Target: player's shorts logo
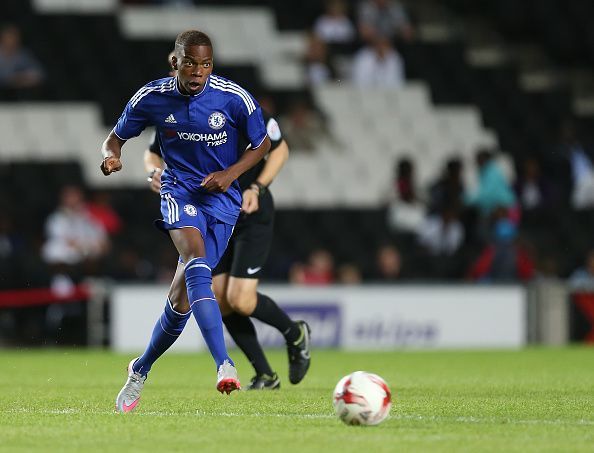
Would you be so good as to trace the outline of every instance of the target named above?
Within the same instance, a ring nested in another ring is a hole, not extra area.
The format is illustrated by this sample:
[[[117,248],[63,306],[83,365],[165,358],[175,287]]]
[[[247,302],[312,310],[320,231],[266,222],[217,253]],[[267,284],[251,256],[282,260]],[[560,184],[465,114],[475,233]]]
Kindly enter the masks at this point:
[[[226,120],[225,116],[220,112],[214,112],[209,116],[208,121],[208,123],[210,127],[217,130],[222,128],[225,124]]]
[[[195,207],[193,205],[187,204],[186,204],[183,209],[186,214],[193,217],[197,215],[197,211]]]

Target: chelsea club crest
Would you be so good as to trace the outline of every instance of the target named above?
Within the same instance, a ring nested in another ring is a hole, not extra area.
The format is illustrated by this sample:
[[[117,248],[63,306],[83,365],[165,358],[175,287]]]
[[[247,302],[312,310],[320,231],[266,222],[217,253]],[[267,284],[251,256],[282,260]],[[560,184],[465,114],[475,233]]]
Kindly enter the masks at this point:
[[[186,214],[193,217],[197,215],[197,211],[195,207],[194,206],[190,204],[186,204],[183,209]]]
[[[216,130],[220,129],[225,125],[226,119],[224,115],[220,112],[213,112],[208,118],[208,123],[211,128]]]

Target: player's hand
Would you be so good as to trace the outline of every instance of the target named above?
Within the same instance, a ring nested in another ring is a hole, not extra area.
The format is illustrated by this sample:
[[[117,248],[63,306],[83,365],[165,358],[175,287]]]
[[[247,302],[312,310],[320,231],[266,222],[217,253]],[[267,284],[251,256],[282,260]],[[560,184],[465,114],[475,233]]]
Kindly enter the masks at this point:
[[[217,193],[226,192],[232,183],[236,178],[227,170],[220,171],[211,173],[205,177],[201,183],[201,187],[203,187],[208,191]]]
[[[159,194],[160,193],[161,183],[161,177],[162,169],[159,168],[155,168],[150,174],[148,178],[149,184],[150,182],[150,189],[154,192]]]
[[[249,214],[256,212],[259,208],[259,195],[254,189],[248,188],[243,192],[243,196],[242,207],[241,209],[244,213]]]
[[[120,171],[122,168],[122,164],[120,159],[112,156],[113,157],[108,157],[103,160],[100,166],[100,168],[104,175],[107,176],[114,172]]]

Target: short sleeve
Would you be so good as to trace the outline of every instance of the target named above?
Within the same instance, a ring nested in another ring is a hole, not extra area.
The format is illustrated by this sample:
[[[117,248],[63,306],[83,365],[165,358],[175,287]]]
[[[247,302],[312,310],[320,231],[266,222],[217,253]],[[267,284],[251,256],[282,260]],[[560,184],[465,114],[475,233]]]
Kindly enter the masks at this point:
[[[251,95],[246,92],[247,96],[242,96],[238,98],[236,112],[237,118],[236,118],[240,131],[248,140],[252,149],[259,147],[267,136],[266,127],[263,117],[262,111],[259,105]]]
[[[130,99],[119,119],[114,129],[114,132],[120,139],[127,140],[137,136],[144,130],[148,123],[148,115],[147,115],[145,102],[142,102],[147,98],[141,94],[146,91],[146,87],[143,87]]]

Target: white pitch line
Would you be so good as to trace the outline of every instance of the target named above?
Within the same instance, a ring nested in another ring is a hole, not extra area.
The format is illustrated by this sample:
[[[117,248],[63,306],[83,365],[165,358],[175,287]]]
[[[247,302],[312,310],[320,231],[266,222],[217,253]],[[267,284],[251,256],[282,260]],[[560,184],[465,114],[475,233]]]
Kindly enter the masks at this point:
[[[459,417],[411,415],[395,415],[389,417],[393,420],[402,420],[428,422],[451,422],[467,424],[494,424],[527,425],[574,426],[594,426],[594,420],[582,419],[577,420],[547,419],[521,419],[486,417]],[[196,411],[192,412],[157,411],[144,411],[140,410],[132,415],[135,416],[158,417],[189,415],[200,417],[260,418],[266,418],[315,419],[332,419],[337,418],[332,414],[295,414],[273,413],[240,413],[224,412],[220,413]],[[51,415],[116,415],[117,413],[113,410],[96,411],[71,408],[55,409],[44,409],[14,408],[0,412],[6,414],[28,414]]]
[[[330,419],[336,416],[329,414],[294,414],[272,413],[233,413],[225,412],[219,413],[203,412],[198,410],[194,412],[155,411],[143,411],[139,410],[132,415],[135,416],[154,416],[159,417],[181,415],[185,416],[190,415],[201,417],[211,417],[220,416],[224,417],[253,418],[269,417],[280,418],[324,419]],[[28,414],[51,415],[115,415],[118,413],[114,410],[106,410],[102,411],[92,410],[84,410],[71,408],[57,409],[41,409],[16,408],[0,411],[0,413],[11,414]]]

